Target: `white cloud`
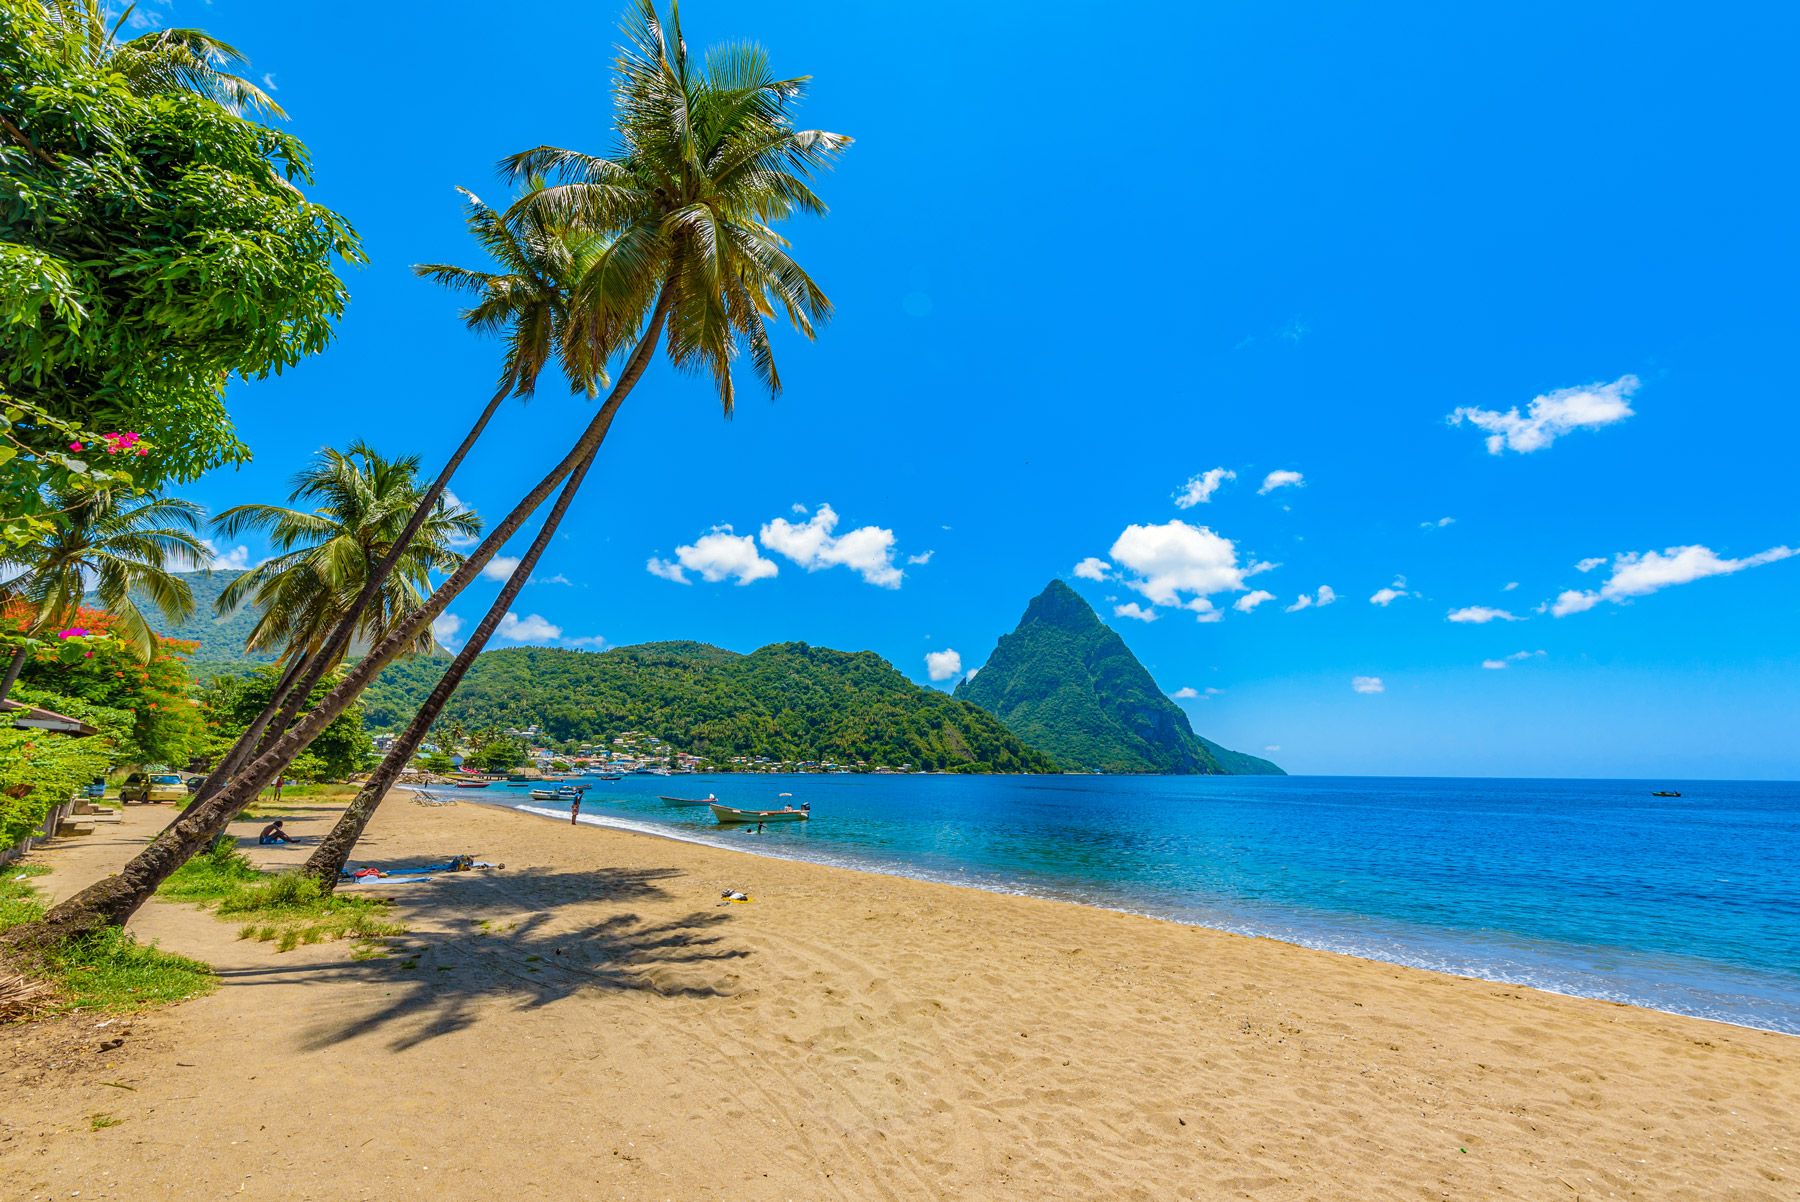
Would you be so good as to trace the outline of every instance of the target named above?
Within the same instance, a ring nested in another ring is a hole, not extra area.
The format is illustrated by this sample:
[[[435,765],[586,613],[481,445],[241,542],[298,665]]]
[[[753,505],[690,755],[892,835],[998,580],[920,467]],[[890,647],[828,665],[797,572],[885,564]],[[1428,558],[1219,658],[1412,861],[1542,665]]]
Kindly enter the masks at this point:
[[[982,668],[976,667],[968,670],[964,677],[965,682],[974,679]]]
[[[521,618],[514,612],[508,611],[499,622],[496,633],[503,640],[522,643],[551,643],[561,638],[563,628],[534,613]]]
[[[250,553],[247,547],[240,544],[222,553],[211,539],[202,538],[198,540],[204,551],[204,558],[196,561],[184,553],[177,553],[170,558],[168,568],[172,573],[184,574],[211,570],[218,571],[243,571],[250,567]]]
[[[1597,592],[1576,590],[1564,590],[1548,608],[1554,618],[1587,611],[1599,604],[1601,597]]]
[[[1281,745],[1266,745],[1263,750],[1266,752],[1278,752],[1282,750]]]
[[[595,635],[569,638],[563,640],[564,645],[570,647],[597,650],[606,645],[606,641],[602,636]]]
[[[929,549],[924,552],[907,556],[906,563],[910,566],[922,566],[928,564],[935,554],[934,550]]]
[[[271,93],[278,92],[274,74],[266,72],[262,74],[261,79],[264,89]]]
[[[1608,561],[1605,556],[1583,558],[1575,566],[1576,571],[1587,573],[1597,568],[1605,565]]]
[[[860,574],[866,582],[885,588],[899,588],[903,577],[902,571],[894,565],[894,531],[873,526],[860,527],[840,535],[833,534],[839,517],[829,504],[821,504],[809,520],[798,524],[779,517],[760,527],[759,538],[764,548],[787,557],[810,572],[836,566],[845,566]]]
[[[1174,699],[1181,700],[1208,699],[1222,694],[1223,690],[1216,687],[1208,687],[1202,691],[1189,686],[1181,688],[1169,695]]]
[[[1609,577],[1597,591],[1568,590],[1560,594],[1550,608],[1551,613],[1558,617],[1591,609],[1602,600],[1622,603],[1632,598],[1647,595],[1668,587],[1718,575],[1726,575],[1775,562],[1800,554],[1798,550],[1782,545],[1739,559],[1723,559],[1706,546],[1688,545],[1644,552],[1623,553],[1614,557]]]
[[[509,579],[522,561],[519,557],[497,555],[491,559],[480,570],[480,575],[486,579],[503,582]]]
[[[1111,565],[1106,561],[1097,557],[1090,556],[1083,559],[1073,567],[1073,573],[1076,577],[1096,581],[1103,581],[1107,579],[1111,571]]]
[[[1407,591],[1405,577],[1396,577],[1392,584],[1379,590],[1369,598],[1370,603],[1386,608],[1395,600],[1412,595]]]
[[[1236,479],[1236,473],[1222,467],[1216,467],[1198,475],[1191,477],[1179,492],[1173,495],[1177,507],[1186,509],[1202,503],[1207,503],[1224,482]]]
[[[691,584],[680,564],[652,556],[646,562],[646,570],[652,574],[666,580],[685,585]]]
[[[1315,595],[1301,594],[1294,603],[1284,609],[1284,612],[1293,613],[1309,608],[1327,606],[1337,601],[1337,596],[1332,588],[1327,585],[1320,585]]]
[[[1446,516],[1434,521],[1425,521],[1420,523],[1421,528],[1428,529],[1443,528],[1455,523],[1456,519],[1450,516]]]
[[[1196,620],[1201,623],[1214,623],[1222,620],[1223,614],[1208,598],[1193,598],[1182,607],[1196,613]]]
[[[1385,692],[1385,684],[1379,676],[1355,676],[1351,683],[1352,690],[1360,694],[1378,694]]]
[[[1160,525],[1128,525],[1109,550],[1113,562],[1136,574],[1136,578],[1123,581],[1156,605],[1182,605],[1181,594],[1200,596],[1245,589],[1244,577],[1264,569],[1266,565],[1240,566],[1234,543],[1203,526],[1196,527],[1177,519]]]
[[[1143,607],[1135,601],[1115,606],[1113,611],[1115,616],[1134,619],[1145,622],[1154,622],[1159,616],[1155,609]]]
[[[1515,591],[1519,586],[1519,582],[1513,581],[1504,585],[1502,591]]]
[[[561,572],[547,577],[533,576],[526,582],[531,585],[557,585],[573,587],[573,581]]]
[[[1524,620],[1504,609],[1482,606],[1469,606],[1450,611],[1447,616],[1448,620],[1455,623],[1476,624],[1485,624],[1492,621],[1501,620],[1511,622]]]
[[[652,556],[645,568],[654,575],[680,583],[689,583],[683,570],[696,572],[708,583],[717,583],[733,578],[739,586],[778,575],[778,565],[758,553],[755,541],[749,535],[736,535],[730,525],[720,525],[691,544],[677,547],[675,563]]]
[[[434,640],[440,645],[450,650],[456,650],[462,641],[460,634],[463,624],[462,618],[452,613],[445,612],[433,620],[431,628]]]
[[[953,649],[946,649],[941,651],[927,652],[924,657],[929,679],[935,682],[940,682],[958,676],[962,671],[962,661],[959,653]]]
[[[1264,495],[1283,487],[1304,487],[1304,478],[1302,472],[1284,469],[1268,472],[1258,490],[1259,495]]]
[[[1255,590],[1237,599],[1234,603],[1233,608],[1240,612],[1249,613],[1262,604],[1276,599],[1275,594],[1264,590]]]
[[[1522,650],[1498,659],[1487,659],[1483,661],[1481,666],[1488,670],[1504,670],[1512,663],[1546,655],[1545,650],[1529,651]]]
[[[1635,375],[1627,374],[1615,381],[1557,390],[1531,400],[1523,417],[1517,407],[1504,412],[1467,406],[1456,408],[1447,420],[1454,426],[1466,421],[1490,434],[1485,443],[1490,454],[1499,455],[1508,450],[1523,454],[1549,447],[1558,437],[1578,429],[1599,429],[1634,415],[1629,400],[1641,383]]]

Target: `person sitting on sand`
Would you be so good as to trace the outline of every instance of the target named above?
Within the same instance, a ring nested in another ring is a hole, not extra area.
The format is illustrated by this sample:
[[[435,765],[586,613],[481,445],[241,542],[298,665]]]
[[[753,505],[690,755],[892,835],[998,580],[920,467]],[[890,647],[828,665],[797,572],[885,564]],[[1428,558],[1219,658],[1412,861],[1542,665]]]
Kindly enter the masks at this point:
[[[285,844],[292,843],[292,838],[283,830],[283,820],[275,820],[263,829],[259,835],[258,840],[259,845]]]

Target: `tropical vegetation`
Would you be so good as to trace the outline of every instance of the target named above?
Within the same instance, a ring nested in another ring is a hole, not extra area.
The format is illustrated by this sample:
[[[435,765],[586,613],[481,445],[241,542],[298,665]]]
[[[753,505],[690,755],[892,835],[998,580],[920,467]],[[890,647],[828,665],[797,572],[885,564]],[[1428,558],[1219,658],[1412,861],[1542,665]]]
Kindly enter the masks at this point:
[[[737,757],[965,772],[1036,772],[1057,770],[1052,759],[1022,742],[984,710],[913,683],[874,652],[848,653],[796,643],[772,645],[746,655],[695,642],[667,642],[619,648],[597,653],[551,648],[512,648],[487,652],[478,659],[442,714],[443,722],[469,727],[536,728],[550,744],[604,742],[626,732],[640,732],[726,767]],[[390,667],[364,697],[370,723],[395,726],[409,719],[444,667],[443,659],[420,658]]]
[[[953,694],[994,714],[1015,734],[1073,769],[1104,772],[1198,774],[1281,774],[1271,762],[1224,748],[1195,735],[1183,710],[1163,693],[1120,637],[1100,620],[1087,603],[1066,583],[1055,579],[1028,606],[1016,630],[1003,637],[979,673],[960,682]]]

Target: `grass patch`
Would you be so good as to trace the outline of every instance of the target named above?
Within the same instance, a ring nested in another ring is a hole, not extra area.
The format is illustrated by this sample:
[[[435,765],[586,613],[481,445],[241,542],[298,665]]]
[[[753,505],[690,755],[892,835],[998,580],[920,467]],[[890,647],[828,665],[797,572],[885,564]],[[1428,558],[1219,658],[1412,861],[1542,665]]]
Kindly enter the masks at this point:
[[[313,880],[295,873],[268,873],[256,868],[228,842],[222,841],[210,850],[195,856],[164,883],[159,892],[166,897],[210,907],[220,916],[250,919],[239,930],[239,937],[274,943],[281,953],[302,945],[345,939],[371,941],[403,934],[406,927],[388,918],[389,904],[385,899],[341,897],[323,892]]]
[[[124,1120],[111,1115],[102,1113],[90,1116],[90,1131],[97,1131],[121,1125]]]
[[[203,995],[217,987],[217,979],[209,965],[138,942],[122,928],[108,928],[47,953],[34,975],[0,979],[0,1021],[79,1008],[126,1012]],[[38,865],[13,865],[0,874],[0,930],[40,917],[46,908],[28,879],[49,871]]]

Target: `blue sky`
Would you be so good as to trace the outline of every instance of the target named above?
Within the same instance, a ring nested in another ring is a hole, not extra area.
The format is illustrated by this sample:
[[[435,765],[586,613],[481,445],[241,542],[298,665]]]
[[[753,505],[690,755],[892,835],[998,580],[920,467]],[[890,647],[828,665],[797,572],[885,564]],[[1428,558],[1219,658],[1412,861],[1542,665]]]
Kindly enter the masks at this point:
[[[1789,6],[1557,5],[1166,4],[693,2],[683,11],[691,43],[757,37],[786,72],[815,75],[803,118],[858,140],[823,190],[834,212],[786,231],[839,310],[816,344],[779,343],[787,391],[774,405],[748,396],[728,423],[704,383],[658,369],[629,401],[560,541],[516,606],[519,636],[593,646],[690,637],[742,650],[785,639],[878,652],[924,683],[929,652],[975,669],[1049,578],[1070,578],[1213,739],[1310,773],[1800,778],[1800,571],[1792,352],[1799,313],[1791,135],[1797,14]],[[246,50],[316,155],[317,196],[354,220],[370,251],[336,347],[277,381],[233,385],[231,404],[257,461],[191,489],[209,507],[275,497],[310,452],[357,437],[438,463],[487,395],[497,350],[460,329],[453,301],[409,274],[414,261],[471,261],[453,185],[499,199],[493,161],[537,142],[604,150],[615,3],[277,5],[175,0],[165,19],[202,25]],[[453,487],[467,504],[499,514],[568,440],[587,408],[552,388],[508,414]],[[496,587],[484,582],[451,608],[472,626]]]

